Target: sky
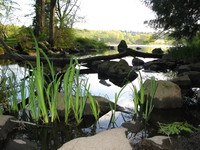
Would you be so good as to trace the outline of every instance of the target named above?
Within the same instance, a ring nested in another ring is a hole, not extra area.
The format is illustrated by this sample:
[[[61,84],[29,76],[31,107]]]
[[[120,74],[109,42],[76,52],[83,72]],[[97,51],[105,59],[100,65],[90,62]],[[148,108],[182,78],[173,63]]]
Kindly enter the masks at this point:
[[[79,12],[79,16],[81,16],[85,17],[84,21],[79,23],[77,23],[73,26],[76,28],[94,30],[119,30],[147,32],[153,31],[154,30],[146,26],[143,21],[155,18],[155,16],[153,12],[148,8],[139,0],[80,0],[81,4],[81,8]],[[31,1],[23,0],[14,0],[20,5],[21,9],[22,10],[18,10],[17,13],[16,13],[19,19],[16,23],[20,25],[27,25],[25,26],[31,25],[32,21],[32,17],[24,17],[24,15],[29,14],[32,12],[34,12],[33,8],[30,3]],[[35,2],[33,1],[32,0],[32,4]]]

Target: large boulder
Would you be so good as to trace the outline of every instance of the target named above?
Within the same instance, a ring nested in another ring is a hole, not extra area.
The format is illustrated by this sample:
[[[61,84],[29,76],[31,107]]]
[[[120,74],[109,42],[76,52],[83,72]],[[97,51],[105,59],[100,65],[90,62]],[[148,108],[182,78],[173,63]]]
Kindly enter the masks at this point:
[[[153,136],[155,137],[147,138],[142,140],[137,144],[135,145],[135,149],[138,150],[142,149],[143,150],[143,149],[146,150],[172,150],[172,144],[170,138],[167,136]]]
[[[136,133],[136,134],[145,128],[144,127],[144,126],[142,122],[141,121],[137,121],[131,120],[133,121],[129,121],[122,123],[122,125],[121,126],[128,129],[129,132]]]
[[[177,77],[171,80],[172,82],[178,85],[180,85],[178,86],[182,89],[189,89],[191,86],[191,81],[188,75],[184,75],[184,76]]]
[[[100,111],[100,116],[101,116],[107,113],[111,110],[110,106],[111,104],[114,108],[114,103],[103,97],[97,96],[93,96],[93,97],[98,104]],[[59,117],[64,118],[65,114],[65,110],[64,97],[64,93],[58,93],[58,104],[57,109]],[[90,102],[89,97],[86,101],[85,107],[84,111],[83,116],[89,116],[91,118],[93,116],[93,112],[90,105]],[[116,110],[119,111],[124,111],[124,108],[118,105],[117,106]],[[75,98],[72,99],[75,100]]]
[[[120,53],[126,51],[128,47],[125,40],[121,40],[118,46],[118,52]]]
[[[0,115],[0,141],[3,140],[5,140],[7,138],[7,134],[12,131],[12,130],[18,126],[18,124],[11,121],[12,120],[16,120],[16,118],[12,116],[6,115]]]
[[[138,58],[134,58],[132,61],[132,65],[135,66],[140,66],[144,65],[144,61]]]
[[[152,50],[152,53],[155,54],[163,54],[164,53],[162,49],[160,48],[156,48]]]
[[[170,81],[166,81],[161,80],[157,81],[157,87],[154,98],[153,97],[153,102],[154,108],[161,109],[165,109],[178,108],[182,107],[183,103],[183,102],[181,94],[181,90],[179,86]],[[150,94],[152,90],[151,83],[151,79],[150,81],[149,79],[144,82],[145,91],[145,95],[148,96],[152,95]]]
[[[190,86],[195,87],[200,87],[200,77],[199,79],[200,75],[200,72],[196,71],[191,71],[183,73],[183,75],[188,75],[189,79],[190,77],[191,83],[192,85]]]
[[[128,65],[128,64],[125,60],[121,59],[119,62],[113,61],[105,61],[99,64],[98,66],[98,70],[99,76],[104,77],[104,79],[107,78],[112,82],[117,85],[121,87],[129,81],[131,82],[132,81],[136,79],[138,75],[137,74],[133,69],[132,67]]]
[[[72,140],[64,144],[59,150],[133,150],[133,149],[130,144],[128,139],[126,137],[126,129],[124,128],[117,128],[109,130],[100,133],[94,136],[88,137],[83,137]]]

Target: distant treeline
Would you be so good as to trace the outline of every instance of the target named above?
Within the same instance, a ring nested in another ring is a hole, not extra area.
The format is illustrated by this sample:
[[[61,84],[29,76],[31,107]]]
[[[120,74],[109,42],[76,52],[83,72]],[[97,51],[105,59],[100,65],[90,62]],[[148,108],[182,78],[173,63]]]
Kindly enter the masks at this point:
[[[168,38],[168,37],[169,36],[165,35],[150,33],[141,32],[123,31],[103,31],[95,30],[79,29],[75,29],[75,36],[77,37],[81,37],[86,38],[93,39],[104,42],[108,44],[118,44],[121,40],[125,40],[127,43],[128,44],[142,44],[147,45],[151,44],[151,45],[155,44],[159,45],[160,44],[172,44],[173,42],[173,40]]]

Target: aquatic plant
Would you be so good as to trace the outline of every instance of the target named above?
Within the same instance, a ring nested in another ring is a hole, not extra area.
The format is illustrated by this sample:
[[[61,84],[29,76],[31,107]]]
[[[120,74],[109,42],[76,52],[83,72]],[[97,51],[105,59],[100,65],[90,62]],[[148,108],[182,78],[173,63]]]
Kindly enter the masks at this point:
[[[115,113],[117,108],[117,104],[120,96],[122,92],[127,85],[126,83],[120,90],[118,93],[115,93],[115,97],[114,106],[110,101],[109,104],[111,110],[112,116],[111,117],[111,121],[109,122],[114,123],[115,123],[116,119],[115,118]]]
[[[169,124],[161,123],[158,122],[159,126],[160,130],[159,128],[159,133],[161,133],[169,136],[170,135],[174,135],[174,134],[178,135],[183,131],[191,133],[193,133],[195,129],[197,131],[200,129],[198,128],[197,128],[190,124],[186,122],[174,122]]]
[[[135,114],[139,114],[139,117],[142,118],[144,117],[145,121],[148,121],[151,113],[153,109],[153,98],[154,98],[157,87],[157,83],[155,77],[151,77],[151,91],[146,95],[145,96],[145,91],[147,91],[144,85],[141,74],[139,71],[140,79],[140,91],[138,92],[137,88],[132,83],[132,90],[134,94],[134,110]],[[143,114],[144,112],[144,116]]]
[[[13,71],[12,74],[12,75],[8,77],[8,82],[10,89],[10,98],[9,96],[10,101],[9,106],[11,107],[8,109],[14,112],[18,112],[19,111],[17,97],[18,89],[15,87],[17,87],[17,83],[16,76]]]
[[[95,101],[95,100],[91,94],[89,92],[88,95],[90,102],[90,106],[92,110],[94,116],[96,120],[98,120],[100,111],[100,107],[97,101]]]
[[[156,91],[157,87],[157,83],[155,77],[151,77],[151,93],[148,93],[146,102],[145,115],[145,120],[148,121],[151,113],[153,109],[153,104],[152,104],[154,96],[155,96]],[[150,96],[150,101],[149,99]]]

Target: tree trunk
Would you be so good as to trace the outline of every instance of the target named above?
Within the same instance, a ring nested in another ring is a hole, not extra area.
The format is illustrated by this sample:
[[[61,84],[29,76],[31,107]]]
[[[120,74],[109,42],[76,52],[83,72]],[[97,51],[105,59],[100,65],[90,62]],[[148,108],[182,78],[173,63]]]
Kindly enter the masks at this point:
[[[55,38],[54,40],[55,36],[55,14],[56,4],[56,0],[51,0],[50,7],[50,17],[49,32],[49,42],[53,48],[54,45],[54,42]]]
[[[35,32],[34,32],[36,37],[38,37],[44,32],[45,20],[45,0],[36,0],[36,23]]]

